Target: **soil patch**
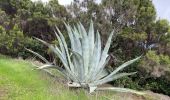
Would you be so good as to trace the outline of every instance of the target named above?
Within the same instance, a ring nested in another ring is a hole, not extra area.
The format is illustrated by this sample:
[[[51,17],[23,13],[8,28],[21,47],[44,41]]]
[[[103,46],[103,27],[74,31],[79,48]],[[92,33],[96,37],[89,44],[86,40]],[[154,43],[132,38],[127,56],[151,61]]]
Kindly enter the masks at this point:
[[[5,97],[6,99],[8,92],[6,91],[8,90],[1,87],[0,88],[0,100],[5,100]]]

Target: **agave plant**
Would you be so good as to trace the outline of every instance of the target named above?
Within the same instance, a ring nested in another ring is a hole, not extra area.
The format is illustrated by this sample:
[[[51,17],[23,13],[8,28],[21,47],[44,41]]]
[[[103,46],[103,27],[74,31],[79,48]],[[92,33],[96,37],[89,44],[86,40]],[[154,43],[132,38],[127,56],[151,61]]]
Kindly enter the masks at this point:
[[[108,39],[104,48],[105,49],[102,49],[101,42],[101,38],[99,32],[97,31],[95,37],[94,34],[95,32],[93,26],[93,22],[91,21],[89,30],[87,33],[83,25],[80,23],[77,24],[77,27],[71,27],[70,25],[66,24],[65,25],[67,29],[69,38],[70,39],[71,47],[69,48],[63,35],[57,27],[56,26],[57,33],[55,30],[56,37],[59,43],[59,47],[56,45],[52,45],[40,39],[36,38],[36,39],[44,44],[49,47],[54,54],[60,59],[64,67],[60,67],[56,65],[49,62],[43,57],[37,53],[28,49],[28,50],[36,55],[43,60],[43,61],[47,63],[43,65],[38,68],[41,69],[55,68],[61,72],[64,76],[68,78],[68,86],[71,87],[78,87],[89,88],[91,94],[94,90],[103,90],[107,89],[124,92],[131,92],[139,94],[141,94],[141,92],[134,91],[129,89],[112,87],[108,88],[97,88],[97,86],[104,84],[108,82],[113,81],[122,77],[135,74],[137,72],[127,73],[119,73],[120,71],[126,67],[139,59],[140,57],[137,58],[129,61],[116,68],[113,72],[109,73],[106,68],[106,66],[109,60],[108,52],[114,32],[115,31],[112,31]]]

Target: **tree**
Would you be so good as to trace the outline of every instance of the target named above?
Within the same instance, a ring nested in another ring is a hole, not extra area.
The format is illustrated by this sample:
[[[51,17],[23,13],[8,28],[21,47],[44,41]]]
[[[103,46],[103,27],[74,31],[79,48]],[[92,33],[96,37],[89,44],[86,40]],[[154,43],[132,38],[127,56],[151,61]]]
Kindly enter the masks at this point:
[[[24,36],[22,30],[21,32],[17,25],[15,25],[12,30],[8,31],[9,32],[5,31],[5,30],[1,25],[0,29],[1,27],[0,31],[1,30],[0,34],[1,34],[0,42],[1,42],[0,46],[1,50],[0,51],[2,54],[11,55],[15,57],[19,55],[17,54],[22,51],[21,50],[25,49],[24,48],[24,44],[23,46],[24,40]]]

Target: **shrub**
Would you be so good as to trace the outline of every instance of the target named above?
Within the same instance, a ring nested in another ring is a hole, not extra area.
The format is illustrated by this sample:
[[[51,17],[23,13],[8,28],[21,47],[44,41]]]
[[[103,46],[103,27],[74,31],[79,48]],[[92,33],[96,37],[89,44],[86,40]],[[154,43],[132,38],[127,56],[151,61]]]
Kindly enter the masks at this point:
[[[146,72],[154,77],[158,77],[165,76],[166,74],[166,72],[170,72],[169,65],[170,67],[170,60],[169,56],[161,54],[158,55],[156,52],[157,51],[151,51],[151,50],[147,52],[146,55],[141,62],[140,67],[143,68]]]
[[[141,59],[139,63],[135,63],[139,65],[132,66],[129,68],[124,70],[125,72],[134,71],[138,71],[138,74],[128,77],[123,78],[115,81],[114,84],[116,86],[121,84],[123,87],[132,88],[130,89],[145,90],[150,90],[154,92],[161,93],[168,95],[170,95],[170,89],[169,91],[170,83],[170,67],[169,69],[170,63],[169,65],[170,61],[169,56],[161,54],[157,54],[157,52],[152,50],[151,50],[147,52],[145,56]]]
[[[39,68],[40,69],[55,68],[57,69],[69,80],[68,85],[70,87],[78,87],[89,88],[91,93],[92,92],[97,89],[99,90],[108,90],[106,89],[118,91],[129,92],[140,94],[144,94],[133,90],[122,88],[110,87],[112,88],[100,88],[98,89],[97,86],[120,78],[126,76],[132,75],[136,73],[137,72],[127,73],[120,73],[118,72],[134,62],[140,58],[140,57],[137,58],[129,61],[123,64],[114,70],[113,72],[109,73],[105,67],[109,60],[108,57],[108,51],[110,47],[111,41],[113,35],[113,31],[110,35],[103,50],[102,50],[100,34],[97,30],[96,37],[94,36],[94,32],[93,23],[91,22],[88,34],[83,25],[80,23],[77,24],[77,27],[72,28],[72,27],[66,24],[65,25],[67,29],[71,45],[70,52],[69,51],[67,44],[64,37],[57,27],[58,35],[56,31],[55,33],[59,43],[59,47],[56,45],[52,45],[40,39],[36,38],[38,40],[50,48],[50,50],[56,54],[61,61],[64,67],[65,68],[63,68],[51,63],[43,57],[35,52],[28,49],[28,50],[36,55],[42,59],[42,60],[47,63]]]
[[[170,57],[167,55],[160,54],[159,58],[160,60],[160,64],[163,65],[168,65],[170,68]]]
[[[8,55],[14,57],[18,57],[27,58],[31,56],[30,53],[26,52],[27,51],[23,49],[26,47],[28,47],[32,49],[33,50],[34,50],[43,55],[45,55],[44,52],[42,52],[44,48],[44,46],[36,41],[36,40],[24,36],[23,33],[17,25],[15,25],[12,30],[6,31],[1,25],[0,28],[0,53],[6,55]]]
[[[24,46],[24,48],[29,48],[33,50],[46,57],[47,54],[48,53],[43,51],[48,49],[43,45],[41,43],[37,42],[38,41],[32,38],[26,37],[25,38],[26,42],[25,40],[23,44]],[[19,56],[24,58],[28,58],[32,56],[32,54],[28,53],[27,50],[23,49],[21,50],[23,51],[19,51],[18,54]]]
[[[1,42],[0,46],[1,50],[0,52],[3,54],[15,56],[19,55],[18,54],[19,49],[20,51],[24,48],[22,48],[23,46],[24,36],[23,34],[19,29],[17,25],[15,25],[12,30],[8,31],[8,32],[2,27],[0,28],[1,32],[0,34],[1,34],[0,40]]]
[[[132,76],[126,77],[124,77],[113,82],[114,87],[115,86],[119,86],[132,89],[141,90],[150,90],[157,93],[162,93],[166,95],[169,95],[170,97],[170,83],[169,85],[170,81],[170,73],[167,71],[165,71],[165,75],[159,77],[155,77],[151,75],[145,70],[149,70],[147,69],[143,69],[138,65],[134,65],[136,66],[131,66],[131,71],[137,71],[138,73]],[[129,69],[125,69],[124,72],[129,72]],[[141,62],[143,60],[142,58]],[[139,64],[141,64],[140,61]]]
[[[160,62],[159,56],[156,54],[156,51],[151,51],[151,50],[147,52],[146,55],[146,60],[148,60],[154,62],[156,63],[154,64],[159,64]]]

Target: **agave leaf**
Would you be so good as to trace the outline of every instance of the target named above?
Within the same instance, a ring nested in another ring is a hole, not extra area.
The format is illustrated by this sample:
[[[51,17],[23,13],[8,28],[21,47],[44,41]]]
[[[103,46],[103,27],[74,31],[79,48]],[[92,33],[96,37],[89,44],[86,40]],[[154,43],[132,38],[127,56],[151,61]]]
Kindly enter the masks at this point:
[[[74,77],[73,81],[75,82],[79,82],[79,79],[77,74],[75,70],[71,73],[74,75],[73,79]],[[72,62],[70,62],[70,66],[71,68],[75,68]]]
[[[57,47],[54,48],[54,47],[49,48],[57,55],[62,62],[64,66],[65,66],[67,70],[70,70],[66,59],[65,59]]]
[[[94,81],[99,80],[107,75],[109,75],[108,70],[107,72],[105,68],[104,68],[106,65],[106,63],[107,65],[110,59],[110,57],[107,57],[107,58],[103,66],[104,66],[100,73],[96,75],[98,76],[95,77],[98,77],[94,79]]]
[[[58,45],[53,46],[55,47],[51,46],[50,49],[54,51],[53,52],[57,54],[58,55],[59,55],[64,59],[65,59],[64,56],[60,50],[57,46]]]
[[[103,69],[105,66],[102,65],[104,65],[106,60],[108,56],[108,54],[107,54],[110,47],[111,41],[114,31],[112,31],[108,39],[105,47],[102,53],[100,61],[96,70],[97,71],[96,75],[101,73]]]
[[[46,69],[51,68],[55,68],[54,65],[48,64],[44,64],[46,65],[43,65],[37,68],[38,69]]]
[[[58,66],[57,66],[50,64],[47,64],[43,65],[37,68],[37,69],[41,69],[39,70],[43,69],[56,68],[57,69],[62,73],[66,72],[64,70],[64,69]]]
[[[79,81],[80,82],[81,78],[80,80],[80,75],[79,68],[80,64],[78,60],[77,62],[77,60],[73,54],[72,59],[72,61],[75,69],[74,72],[77,77],[77,78]]]
[[[137,73],[138,72],[133,72],[129,73],[121,73],[114,75],[112,79],[113,81],[120,78],[127,76],[133,75]]]
[[[99,60],[95,59],[96,55],[95,58],[93,54],[94,54],[94,45],[95,47],[94,40],[94,30],[93,21],[91,20],[90,26],[88,34],[89,42],[89,52],[90,50],[89,55],[89,61],[90,59],[89,64],[88,68],[89,67],[88,69],[90,71],[87,73],[89,73],[86,79],[87,82],[89,80],[89,76],[90,78],[91,76],[93,72],[92,72],[94,68],[93,66],[96,66],[98,63]],[[100,36],[98,32],[96,37],[97,39],[95,40],[99,42],[98,43],[99,49],[97,49],[100,53],[101,51],[100,47],[101,48],[99,45],[101,45]],[[93,62],[93,59],[97,60],[97,62]],[[100,60],[100,57],[96,57],[99,58]],[[96,65],[94,65],[95,63]]]
[[[76,27],[75,25],[73,29],[75,33],[73,34],[75,35],[79,38],[81,38],[80,34],[77,28]]]
[[[51,62],[48,62],[48,60],[44,58],[44,57],[37,53],[29,49],[25,48],[26,50],[32,53],[37,56],[46,63],[50,64],[49,63]]]
[[[70,56],[67,45],[64,37],[58,28],[57,26],[56,28],[59,34],[61,40],[63,44],[66,51],[67,58],[71,72],[71,73],[75,78],[76,76],[74,74],[74,65],[73,67],[71,61]]]
[[[61,52],[60,54],[58,50],[60,50],[53,47],[53,46],[42,40],[37,38],[34,38],[41,42],[47,46],[56,54],[57,54],[58,58],[59,57],[67,71],[69,75],[69,77],[70,77],[76,81],[78,80],[74,78],[76,78],[76,77],[72,71],[73,70],[69,70],[71,69],[69,68],[72,67],[72,64],[70,60],[70,65],[71,66],[69,67],[67,63],[66,60],[62,57]],[[69,59],[71,58],[69,57],[68,57]],[[67,54],[67,56],[68,56],[68,55]]]
[[[80,48],[77,48],[77,41],[75,39],[73,35],[73,32],[71,26],[66,24],[67,23],[64,23],[67,29],[69,38],[70,38],[71,46],[71,47],[73,51],[76,51]],[[72,72],[76,74],[75,71],[77,69],[73,68],[76,67],[72,64],[71,63],[73,62],[70,62],[70,66],[72,70]]]
[[[108,90],[120,92],[128,92],[140,95],[145,95],[147,93],[137,91],[135,90],[130,89],[126,88],[122,88],[114,87],[107,87],[105,88],[97,88],[97,90]]]
[[[81,39],[83,38],[82,33],[81,27],[80,27],[79,23],[77,23],[78,33],[81,33],[79,35]]]
[[[74,36],[74,41],[76,46],[75,47],[75,51],[79,53],[81,56],[82,54],[82,47],[79,34],[77,29],[76,28],[75,26],[73,30],[72,28],[73,38]]]
[[[58,32],[59,36],[59,38],[60,38],[66,53],[67,59],[69,62],[70,64],[70,55],[69,54],[67,45],[63,35],[62,34],[58,28],[57,26],[56,28]]]
[[[97,78],[95,76],[97,72],[96,71],[97,68],[100,60],[101,54],[101,41],[100,36],[98,30],[96,36],[97,34],[96,39],[96,40],[94,49],[92,59],[90,62],[90,68],[88,80],[91,80],[91,82],[93,78]]]
[[[83,25],[79,22],[79,25],[80,29],[79,27],[79,32],[82,34],[82,38],[87,38],[87,33]]]
[[[118,72],[123,69],[129,65],[133,63],[141,58],[141,57],[142,56],[138,57],[132,60],[128,61],[117,68],[109,75],[106,77],[104,78],[109,78],[116,74]]]
[[[113,81],[120,78],[127,76],[136,74],[136,72],[131,72],[133,73],[121,73],[114,75],[111,77],[104,78],[98,81],[94,82],[95,85],[100,85],[108,82]]]
[[[79,28],[78,26],[79,33],[83,34],[82,35],[82,40],[81,41],[82,45],[82,49],[83,53],[82,51],[83,59],[84,63],[83,61],[84,67],[83,65],[84,69],[85,77],[87,77],[89,66],[89,60],[90,62],[89,57],[90,57],[89,52],[90,54],[89,47],[89,39],[87,35],[87,33],[84,27],[81,23],[78,24]]]
[[[84,71],[86,77],[88,73],[89,61],[89,51],[90,53],[89,48],[89,42],[88,38],[83,38],[82,41],[82,47],[83,53],[82,51],[83,57],[83,59],[84,63],[83,61],[84,67]]]
[[[62,53],[63,56],[66,60],[66,52],[64,48],[64,46],[59,36],[55,30],[54,31],[54,32],[56,36],[60,46]],[[67,63],[67,60],[66,61]]]
[[[94,30],[93,21],[91,20],[90,26],[88,34],[89,42],[89,51],[91,51],[90,53],[91,57],[93,54],[94,44],[95,46],[94,41]]]
[[[96,76],[96,80],[99,80],[107,76],[108,74],[109,76],[109,72],[105,69],[102,69],[104,70],[99,74],[101,75]]]
[[[76,67],[78,71],[78,76],[80,81],[82,81],[86,78],[85,77],[83,66],[83,57],[78,53],[74,51],[70,51],[73,53],[73,56],[76,61],[77,66]]]
[[[103,70],[105,66],[104,67],[106,60],[107,62],[106,58],[107,60],[108,54],[107,53],[110,47],[111,41],[114,31],[112,31],[108,39],[105,47],[103,51],[101,56],[100,61],[97,68],[95,68],[95,72],[96,71],[93,75],[94,76],[99,76]],[[92,81],[93,80],[96,80],[97,78],[93,77]]]
[[[75,49],[76,46],[74,40],[74,39],[71,27],[69,27],[71,26],[66,24],[66,23],[64,23],[66,27],[67,31],[71,44],[72,51],[73,49],[75,52],[76,48]]]

